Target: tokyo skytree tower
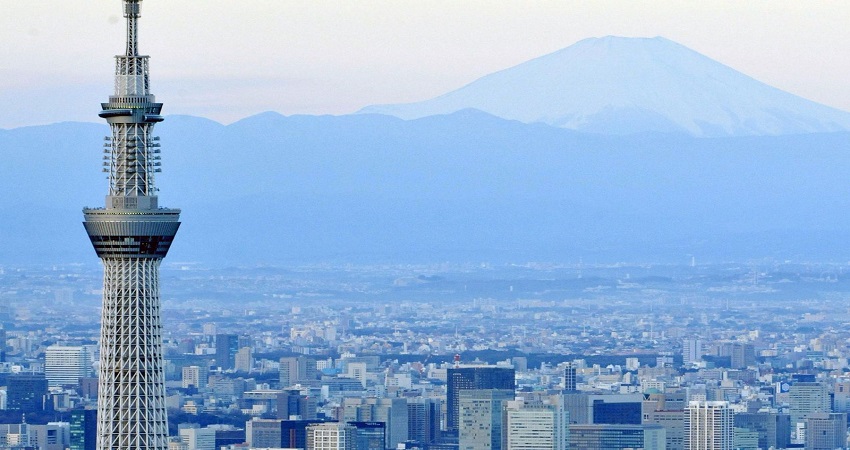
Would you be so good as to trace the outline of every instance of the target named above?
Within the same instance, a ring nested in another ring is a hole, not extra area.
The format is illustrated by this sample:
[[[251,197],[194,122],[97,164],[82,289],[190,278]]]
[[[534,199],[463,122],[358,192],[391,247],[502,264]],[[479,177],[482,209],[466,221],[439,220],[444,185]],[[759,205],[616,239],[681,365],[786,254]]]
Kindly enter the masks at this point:
[[[115,92],[102,107],[100,114],[109,124],[112,133],[104,142],[103,171],[108,173],[109,189],[104,208],[87,208],[83,210],[86,230],[104,268],[97,430],[97,450],[168,450],[159,285],[159,266],[169,249],[179,226],[179,210],[159,207],[154,179],[160,165],[160,143],[152,134],[154,124],[163,120],[160,114],[162,106],[149,91],[149,56],[139,56],[137,42],[141,0],[123,0],[127,36],[126,53],[116,57]]]

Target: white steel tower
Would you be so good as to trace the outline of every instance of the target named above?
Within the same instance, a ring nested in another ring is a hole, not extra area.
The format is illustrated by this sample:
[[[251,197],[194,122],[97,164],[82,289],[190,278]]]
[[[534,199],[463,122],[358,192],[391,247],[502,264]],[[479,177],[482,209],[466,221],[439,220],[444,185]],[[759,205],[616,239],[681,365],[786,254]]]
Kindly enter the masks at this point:
[[[84,224],[93,245],[104,266],[104,277],[99,382],[97,450],[168,450],[160,309],[159,266],[168,251],[179,226],[179,210],[158,207],[154,174],[160,171],[158,138],[152,136],[153,124],[162,121],[161,107],[149,90],[148,57],[138,54],[137,35],[141,0],[122,0],[127,29],[126,53],[116,57],[115,92],[103,106],[100,114],[110,125],[112,135],[105,138],[103,170],[109,174],[109,190],[104,208],[86,208]]]

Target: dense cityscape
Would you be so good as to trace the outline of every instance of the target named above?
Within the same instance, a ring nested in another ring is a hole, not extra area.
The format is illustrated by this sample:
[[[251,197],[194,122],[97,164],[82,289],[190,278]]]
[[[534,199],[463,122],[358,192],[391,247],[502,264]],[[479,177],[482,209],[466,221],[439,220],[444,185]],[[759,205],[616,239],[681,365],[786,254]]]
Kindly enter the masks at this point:
[[[163,150],[153,127],[166,119],[150,86],[150,57],[140,51],[141,0],[121,0],[125,49],[115,57],[113,91],[103,99],[98,115],[109,127],[94,155],[105,178],[103,202],[82,208],[83,227],[99,263],[0,266],[0,450],[609,450],[847,449],[850,389],[850,262],[810,262],[803,256],[724,263],[755,248],[758,254],[802,254],[783,237],[802,216],[815,247],[829,247],[828,225],[798,206],[821,209],[794,186],[811,181],[818,196],[839,188],[797,168],[818,158],[807,151],[821,141],[843,146],[839,132],[850,130],[850,115],[783,93],[667,39],[593,38],[489,76],[426,102],[367,106],[342,131],[365,127],[368,139],[338,138],[314,129],[302,134],[322,138],[316,146],[270,143],[299,136],[295,128],[280,128],[277,112],[232,127],[268,139],[262,151],[292,150],[270,158],[218,129],[230,126],[183,118],[182,143],[202,149],[173,156],[192,167],[178,180],[188,202],[186,219],[215,229],[182,227],[180,205],[161,205],[157,181]],[[462,242],[476,258],[527,250],[574,260],[569,263],[352,264],[383,259],[373,246],[404,260],[429,260],[431,242],[452,256]],[[333,260],[338,262],[308,265],[238,265],[232,253],[254,262],[243,242],[261,234],[271,242],[279,232],[288,239],[260,253],[291,252],[283,261]],[[274,159],[286,162],[268,185],[287,179],[282,198],[257,177],[258,192],[241,196],[233,189]],[[216,252],[219,264],[165,260],[170,248],[187,233],[196,233],[185,245]],[[244,158],[251,175],[203,170],[197,160],[215,160],[216,145],[228,147],[227,163]],[[487,133],[451,124],[451,132],[418,132],[408,124],[462,119],[482,124]],[[600,263],[630,246],[655,248],[644,257],[670,263]],[[808,153],[773,164],[782,135],[795,135]],[[65,226],[54,212],[45,221],[16,204],[13,219],[36,236],[29,224]],[[34,242],[5,231],[14,259]],[[224,105],[240,96],[225,81],[214,90]],[[62,167],[64,187],[38,186],[44,192],[71,189],[73,167]],[[768,234],[746,218],[755,209],[767,214]],[[50,246],[31,257],[78,260]],[[374,120],[399,130],[389,141],[367,123]],[[444,143],[405,145],[402,136],[428,136]],[[761,134],[768,164],[749,158]],[[263,85],[264,68],[233,84]],[[842,205],[830,194],[827,207],[843,226]],[[184,132],[202,122],[209,131],[196,140]],[[169,83],[191,88],[171,67]],[[618,89],[608,87],[620,72],[631,72]],[[563,76],[563,67],[589,69],[577,77]],[[84,135],[67,132],[61,139],[64,154],[68,143]],[[64,164],[43,155],[38,163],[57,169]],[[397,235],[383,243],[358,236]],[[768,251],[770,238],[780,237],[780,251]],[[497,198],[508,198],[515,206],[503,211]],[[323,207],[344,219],[323,220]],[[732,222],[711,218],[725,208]],[[69,234],[56,233],[56,241],[77,242]],[[358,159],[384,167],[355,168]],[[810,141],[809,133],[827,133],[826,140]],[[363,240],[360,251],[339,246]],[[750,174],[768,172],[765,184]],[[645,235],[668,242],[658,248]],[[395,244],[412,243],[415,255]],[[730,147],[724,137],[745,138]],[[321,240],[329,253],[313,252]],[[320,153],[343,141],[348,147]],[[119,23],[117,10],[104,21]],[[455,151],[464,141],[470,154]],[[370,195],[384,213],[369,206]]]
[[[387,266],[335,266],[211,268],[177,262],[163,266],[163,326],[170,446],[175,449],[262,448],[307,448],[307,429],[355,435],[366,448],[688,448],[689,425],[701,414],[720,414],[733,448],[837,448],[845,446],[850,377],[847,297],[850,293],[845,264],[803,264],[762,261],[745,264],[680,265],[570,264]],[[2,363],[0,404],[6,424],[0,426],[0,444],[5,448],[92,448],[91,416],[96,401],[101,282],[97,265],[49,266],[0,269],[0,313],[6,345]]]

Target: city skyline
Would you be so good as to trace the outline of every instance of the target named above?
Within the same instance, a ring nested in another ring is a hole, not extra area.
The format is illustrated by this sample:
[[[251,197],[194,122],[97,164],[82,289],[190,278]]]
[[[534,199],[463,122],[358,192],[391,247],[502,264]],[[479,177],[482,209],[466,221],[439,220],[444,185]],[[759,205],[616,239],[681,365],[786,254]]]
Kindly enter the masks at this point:
[[[354,4],[253,1],[250,9],[220,1],[187,1],[176,5],[159,0],[149,0],[144,7],[163,20],[142,27],[142,36],[158,37],[146,40],[142,53],[156,55],[153,63],[159,76],[158,93],[171,101],[168,113],[197,115],[228,123],[269,109],[287,114],[347,114],[372,104],[420,101],[454,90],[482,76],[572,45],[583,38],[611,35],[642,37],[664,36],[775,87],[850,112],[850,88],[843,81],[850,72],[850,63],[842,56],[850,51],[850,40],[844,39],[842,18],[850,14],[850,5],[839,3],[804,4],[788,1],[765,3],[717,1],[699,4],[678,1],[608,2],[538,2],[531,6],[517,2],[484,3],[458,2],[416,5],[374,1]],[[121,35],[120,22],[105,2],[70,1],[55,5],[9,3],[0,24],[0,41],[15,44],[0,46],[1,98],[27,106],[52,102],[56,108],[0,114],[0,128],[73,120],[92,121],[90,98],[110,83],[103,74],[107,66],[95,55],[119,53],[112,38]],[[71,53],[49,43],[59,40],[78,50]],[[80,29],[97,29],[99,39],[89,39],[87,33],[74,33]],[[216,49],[217,58],[208,58],[206,48]],[[196,18],[191,25],[180,22],[189,15]]]

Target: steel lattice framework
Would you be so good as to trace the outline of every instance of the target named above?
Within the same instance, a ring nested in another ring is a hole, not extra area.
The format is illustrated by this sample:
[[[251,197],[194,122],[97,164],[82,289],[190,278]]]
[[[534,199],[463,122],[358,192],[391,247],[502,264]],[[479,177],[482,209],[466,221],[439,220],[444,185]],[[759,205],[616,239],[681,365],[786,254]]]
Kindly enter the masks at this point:
[[[86,208],[84,224],[93,245],[104,266],[104,278],[99,381],[97,448],[101,450],[168,450],[159,285],[159,266],[168,251],[179,226],[179,210],[159,207],[154,178],[159,169],[160,140],[152,135],[154,124],[163,120],[160,114],[162,106],[149,91],[148,57],[138,55],[138,24],[141,0],[123,0],[127,29],[126,54],[116,57],[115,93],[102,106],[101,116],[109,123],[112,133],[105,138],[103,171],[109,173],[109,189],[104,208]]]

